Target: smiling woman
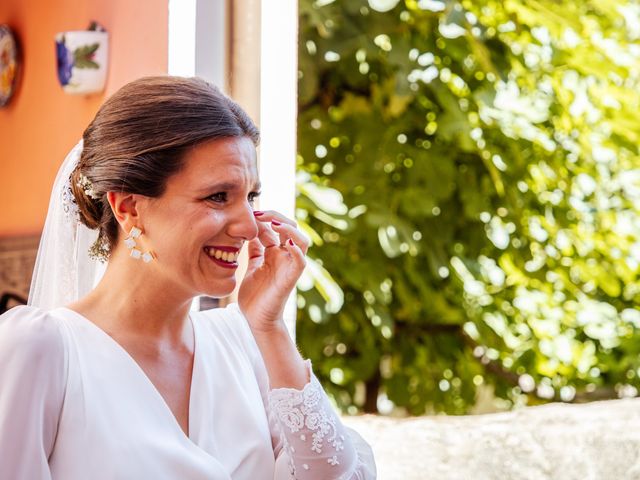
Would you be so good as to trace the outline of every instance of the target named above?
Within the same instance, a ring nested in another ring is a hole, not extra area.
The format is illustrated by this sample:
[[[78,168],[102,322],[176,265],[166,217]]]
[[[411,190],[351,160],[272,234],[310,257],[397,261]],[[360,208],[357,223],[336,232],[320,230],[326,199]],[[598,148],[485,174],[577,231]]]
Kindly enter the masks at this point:
[[[183,156],[183,167],[175,174],[168,178],[162,196],[153,199],[139,198],[134,202],[144,220],[144,232],[150,238],[159,238],[153,245],[154,256],[159,260],[151,266],[158,269],[158,273],[175,283],[172,288],[173,292],[184,291],[185,296],[206,295],[214,297],[228,296],[235,287],[235,271],[238,266],[237,255],[245,242],[256,237],[258,228],[253,212],[253,203],[258,193],[256,189],[258,183],[254,143],[248,137],[229,137],[221,139],[207,141],[188,150]],[[132,200],[127,197],[120,199],[116,193],[107,193],[107,200],[114,202],[116,216],[120,208],[130,208]],[[234,258],[230,262],[230,253]]]
[[[165,479],[375,479],[375,467],[370,448],[356,433],[345,428],[334,413],[308,362],[302,359],[283,324],[283,307],[304,267],[307,242],[293,221],[275,211],[255,211],[252,204],[260,192],[256,163],[257,128],[239,106],[206,82],[195,78],[149,77],[127,84],[104,104],[78,144],[67,157],[56,180],[39,253],[28,307],[16,307],[0,319],[0,477],[20,480],[144,478]],[[188,310],[195,295],[227,296],[235,289],[238,253],[246,245],[250,262],[238,292],[238,304],[194,314]],[[92,279],[96,258],[106,261],[106,271],[95,288]],[[81,248],[91,238],[91,255]]]

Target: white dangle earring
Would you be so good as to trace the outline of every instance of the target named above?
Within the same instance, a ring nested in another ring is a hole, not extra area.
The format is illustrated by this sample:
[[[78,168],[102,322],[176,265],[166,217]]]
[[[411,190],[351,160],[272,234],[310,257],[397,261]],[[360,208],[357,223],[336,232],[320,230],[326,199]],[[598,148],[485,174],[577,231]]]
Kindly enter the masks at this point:
[[[130,231],[127,237],[124,241],[125,244],[130,251],[130,256],[136,260],[141,259],[146,263],[151,262],[154,258],[153,253],[149,251],[143,252],[137,247],[136,239],[142,235],[142,230],[134,226]]]

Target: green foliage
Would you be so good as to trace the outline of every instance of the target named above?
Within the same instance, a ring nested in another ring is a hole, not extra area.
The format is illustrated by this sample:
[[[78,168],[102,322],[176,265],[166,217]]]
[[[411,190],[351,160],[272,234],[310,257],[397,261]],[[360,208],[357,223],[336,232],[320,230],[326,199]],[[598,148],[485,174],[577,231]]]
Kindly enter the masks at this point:
[[[350,411],[375,411],[379,392],[412,415],[428,412],[466,413],[474,406],[479,389],[490,389],[506,406],[551,400],[580,401],[634,393],[640,372],[640,279],[640,175],[639,146],[640,8],[620,0],[560,2],[553,0],[428,0],[300,1],[298,220],[314,241],[309,270],[300,283],[298,340],[340,406]]]

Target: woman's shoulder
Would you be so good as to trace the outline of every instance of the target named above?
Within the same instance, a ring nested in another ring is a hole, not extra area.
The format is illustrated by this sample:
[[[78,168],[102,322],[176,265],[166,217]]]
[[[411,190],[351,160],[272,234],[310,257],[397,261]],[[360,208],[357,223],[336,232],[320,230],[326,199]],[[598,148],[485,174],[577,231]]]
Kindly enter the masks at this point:
[[[61,330],[59,318],[49,312],[33,306],[19,306],[11,309],[0,316],[0,359],[8,354],[13,354],[30,357],[35,356],[42,358],[62,355],[65,348]]]
[[[255,348],[255,343],[248,324],[237,303],[232,303],[225,307],[220,307],[202,311],[195,313],[194,318],[199,324],[204,326],[209,332],[215,336],[218,341],[223,341],[226,343],[232,343],[239,344],[247,351],[253,355]]]
[[[15,461],[19,471],[26,472],[25,462],[36,462],[38,455],[44,455],[44,466],[54,443],[67,385],[68,371],[68,358],[59,319],[49,312],[30,306],[20,306],[12,309],[0,316],[0,424],[5,431],[0,433],[0,443],[5,451],[0,454],[0,463],[7,459],[11,471],[11,463]],[[27,478],[15,474],[12,478]],[[42,478],[37,475],[28,478]]]
[[[245,332],[248,328],[246,321],[236,302],[223,307],[219,307],[195,312],[194,318],[209,329],[222,333],[238,336],[244,336]]]

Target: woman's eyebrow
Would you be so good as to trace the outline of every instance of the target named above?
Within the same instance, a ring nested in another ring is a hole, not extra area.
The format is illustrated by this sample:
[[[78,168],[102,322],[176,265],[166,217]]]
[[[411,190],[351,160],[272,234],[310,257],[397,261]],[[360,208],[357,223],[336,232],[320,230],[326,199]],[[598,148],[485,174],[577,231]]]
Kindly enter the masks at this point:
[[[204,188],[202,190],[207,192],[214,191],[234,191],[239,188],[237,183],[231,182],[220,182],[222,183],[217,183]],[[252,190],[259,191],[261,188],[261,182],[257,181],[254,185]]]

